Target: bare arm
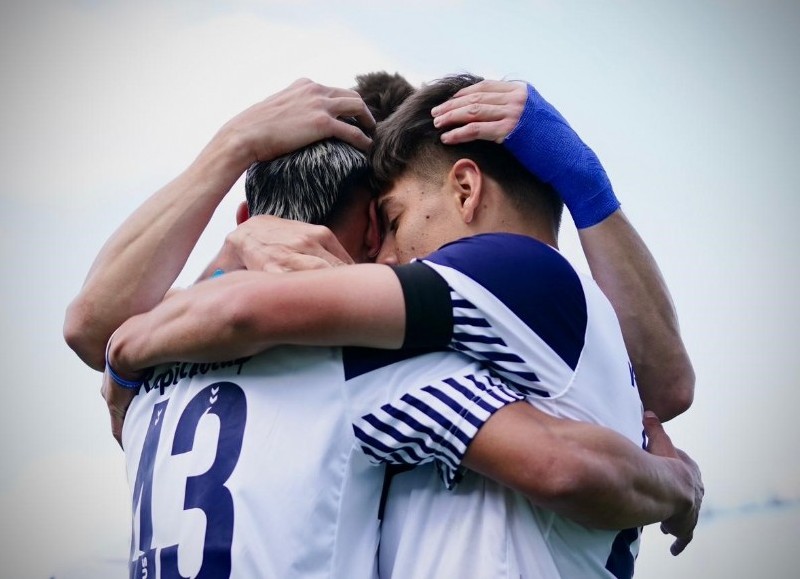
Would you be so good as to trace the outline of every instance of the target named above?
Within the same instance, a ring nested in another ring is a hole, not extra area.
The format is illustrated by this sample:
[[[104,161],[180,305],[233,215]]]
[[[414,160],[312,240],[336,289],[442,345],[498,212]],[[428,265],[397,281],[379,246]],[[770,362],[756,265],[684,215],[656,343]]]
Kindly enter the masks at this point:
[[[364,149],[371,142],[360,129],[338,119],[339,116],[356,116],[369,128],[374,122],[365,105],[354,91],[324,87],[303,79],[241,113],[223,126],[188,169],[150,198],[122,224],[105,245],[96,259],[81,290],[66,312],[64,335],[67,342],[88,365],[100,371],[104,365],[103,353],[110,334],[128,317],[148,310],[161,301],[184,265],[188,256],[222,198],[252,162],[271,159],[317,140],[335,136]]]
[[[646,245],[620,209],[596,225],[579,230],[580,239],[594,278],[611,302],[619,319],[627,350],[636,373],[639,392],[645,408],[653,411],[666,422],[688,409],[693,401],[695,377],[693,368],[680,334],[677,316],[669,291],[657,265]]]
[[[386,265],[366,264],[312,271],[277,274],[251,271],[239,271],[199,283],[171,297],[148,312],[130,318],[115,332],[109,348],[109,359],[114,369],[126,378],[152,365],[174,360],[210,362],[254,354],[279,344],[295,344],[329,346],[347,345],[397,349],[403,344],[405,329],[405,304],[402,289],[395,273]]]
[[[603,209],[589,227],[579,223],[579,236],[593,276],[612,304],[619,319],[630,358],[637,375],[640,396],[646,407],[666,421],[689,409],[693,398],[695,377],[691,362],[680,335],[676,313],[669,292],[654,258],[641,238],[615,203],[610,183],[598,160],[556,111],[538,95],[534,99],[523,82],[485,81],[460,91],[450,100],[432,110],[436,127],[449,128],[442,136],[443,143],[454,144],[480,139],[499,142],[515,137],[514,153],[531,172],[548,182],[565,198],[573,214],[577,207],[584,212],[594,204]],[[548,108],[548,114],[536,116],[540,108]]]
[[[618,530],[665,521],[665,531],[676,536],[672,554],[678,554],[691,539],[703,497],[703,486],[697,464],[675,449],[655,416],[647,416],[645,426],[659,456],[646,452],[612,430],[587,423],[553,417],[521,401],[497,411],[481,429],[468,448],[463,465],[526,495],[533,503],[590,527]]]

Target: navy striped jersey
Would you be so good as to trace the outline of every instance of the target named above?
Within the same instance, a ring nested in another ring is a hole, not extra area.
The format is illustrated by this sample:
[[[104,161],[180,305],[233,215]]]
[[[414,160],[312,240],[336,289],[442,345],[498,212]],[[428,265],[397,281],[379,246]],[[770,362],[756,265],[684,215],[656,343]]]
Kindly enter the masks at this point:
[[[422,260],[396,268],[407,302],[407,346],[434,335],[427,345],[444,344],[477,360],[497,376],[524,393],[527,401],[551,415],[595,423],[614,429],[640,445],[642,441],[642,408],[616,314],[594,281],[578,273],[557,250],[531,238],[512,234],[484,234],[452,242]],[[388,497],[381,547],[381,575],[399,577],[630,577],[638,549],[639,529],[620,532],[590,530],[531,504],[506,488],[469,473],[453,493],[444,491],[426,467],[396,476]],[[388,463],[409,463],[413,442],[392,433],[408,427],[401,412],[405,403],[400,398],[355,423],[363,432],[361,440],[370,455]],[[452,489],[462,476],[450,456],[434,455],[447,487]]]

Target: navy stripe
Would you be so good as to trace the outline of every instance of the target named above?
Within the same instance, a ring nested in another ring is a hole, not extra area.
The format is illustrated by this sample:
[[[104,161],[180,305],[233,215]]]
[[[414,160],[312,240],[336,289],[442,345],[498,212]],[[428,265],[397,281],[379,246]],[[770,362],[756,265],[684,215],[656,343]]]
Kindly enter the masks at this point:
[[[420,422],[408,413],[393,406],[385,405],[382,410],[397,420],[405,423],[421,434],[427,435],[429,439],[456,456],[460,456],[460,451],[451,443],[447,440],[436,434],[434,430]],[[420,410],[428,416],[424,409],[419,409],[416,404],[411,404],[406,398],[414,399],[410,395],[406,395],[402,398],[406,403]],[[452,429],[452,424],[446,423],[450,425],[448,430]]]
[[[388,436],[397,442],[405,443],[407,445],[402,448],[406,448],[411,445],[417,446],[421,450],[427,455],[431,455],[433,451],[426,443],[423,438],[416,438],[405,435],[392,426],[382,422],[373,415],[368,415],[363,417],[365,422],[368,422],[376,431]],[[415,462],[419,462],[423,459],[412,448],[408,448],[407,452]],[[365,432],[365,436],[369,436]]]
[[[448,419],[427,404],[408,395],[404,395],[401,399],[410,405],[416,408],[434,420],[448,431],[455,434],[456,438],[466,446],[471,442],[471,439],[467,436]]]
[[[511,374],[532,382],[540,382],[538,377],[534,372],[516,371],[495,363],[489,360],[484,363],[484,365],[504,375]]]
[[[457,342],[474,343],[490,344],[506,346],[506,344],[503,339],[498,336],[491,336],[475,334],[471,334],[462,332],[454,332],[453,336],[453,340]]]
[[[384,434],[392,438],[396,441],[408,444],[412,444],[418,447],[427,455],[433,454],[433,449],[428,446],[424,438],[412,437],[404,434],[391,425],[383,422],[373,415],[368,415],[363,417],[364,421],[372,425],[375,430]],[[408,451],[418,463],[422,458],[412,450]]]
[[[455,412],[460,418],[464,419],[475,427],[481,426],[483,422],[476,417],[463,406],[444,392],[432,386],[427,386],[422,389],[441,401]],[[464,443],[468,445],[471,439],[469,438],[465,438]],[[461,432],[459,428],[459,433]]]
[[[465,299],[460,297],[452,298],[452,305],[454,308],[473,309],[477,309],[476,306],[469,301]]]
[[[416,356],[437,350],[432,349],[387,350],[357,347],[343,347],[342,352],[342,359],[344,370],[345,380],[350,380],[357,377]]]
[[[489,323],[486,319],[482,318],[476,318],[460,316],[453,316],[453,320],[454,326],[463,325],[475,327],[491,327]]]
[[[491,233],[467,237],[446,245],[427,257],[426,261],[455,269],[478,283],[508,308],[559,355],[570,368],[576,369],[584,344],[587,325],[587,310],[586,299],[579,276],[563,256],[550,247],[530,237],[505,233]]]
[[[546,398],[550,398],[550,392],[516,382],[511,379],[506,377],[507,383],[515,387],[525,394],[534,394],[541,397]]]
[[[525,364],[525,362],[522,358],[515,354],[509,352],[487,351],[481,351],[471,350],[476,354],[494,362],[508,362]]]

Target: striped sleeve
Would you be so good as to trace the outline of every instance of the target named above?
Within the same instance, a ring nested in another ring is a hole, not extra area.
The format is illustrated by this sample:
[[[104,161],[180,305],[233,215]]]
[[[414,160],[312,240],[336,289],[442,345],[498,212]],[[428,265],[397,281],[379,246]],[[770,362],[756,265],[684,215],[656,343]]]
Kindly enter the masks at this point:
[[[460,466],[469,444],[486,421],[499,409],[511,403],[524,399],[524,396],[487,372],[478,372],[462,376],[439,380],[406,392],[375,412],[364,415],[354,425],[354,431],[363,451],[376,463],[415,465],[435,461],[447,489],[453,488],[461,478]]]

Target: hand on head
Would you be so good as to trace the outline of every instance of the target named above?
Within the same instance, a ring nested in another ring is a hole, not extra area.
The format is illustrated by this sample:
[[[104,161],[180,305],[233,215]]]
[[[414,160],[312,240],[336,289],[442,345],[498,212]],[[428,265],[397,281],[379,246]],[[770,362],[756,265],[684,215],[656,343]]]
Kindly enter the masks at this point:
[[[485,140],[501,143],[517,125],[524,109],[527,97],[527,85],[521,82],[484,80],[457,92],[451,99],[432,109],[434,124],[438,129],[452,127],[441,135],[441,142],[452,145],[477,140]]]
[[[367,150],[372,140],[366,135],[374,130],[375,122],[368,108],[357,92],[349,89],[329,87],[314,82],[308,79],[299,79],[286,88],[245,110],[226,123],[217,135],[223,140],[232,139],[242,150],[246,166],[258,161],[270,160],[320,140],[333,137],[340,139],[362,150]],[[358,126],[348,121],[352,118],[356,120]]]

